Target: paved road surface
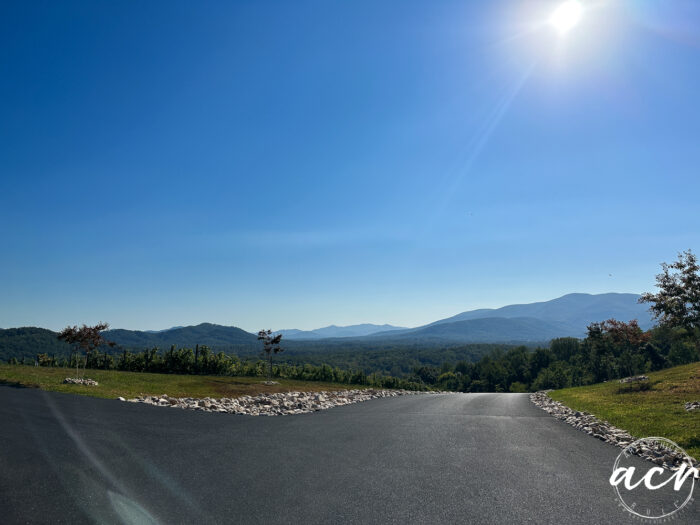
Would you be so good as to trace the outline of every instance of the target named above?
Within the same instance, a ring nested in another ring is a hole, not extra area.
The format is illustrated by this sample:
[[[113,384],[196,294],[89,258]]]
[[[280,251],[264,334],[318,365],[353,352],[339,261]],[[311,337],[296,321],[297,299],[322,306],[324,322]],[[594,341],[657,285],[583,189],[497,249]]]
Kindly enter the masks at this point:
[[[521,394],[466,394],[411,396],[376,400],[306,415],[277,417],[255,417],[204,413],[0,386],[0,523],[28,523],[418,523],[422,524],[459,523],[637,523],[619,506],[608,480],[618,449],[598,441],[547,415]],[[694,502],[674,523],[700,523],[700,503]]]

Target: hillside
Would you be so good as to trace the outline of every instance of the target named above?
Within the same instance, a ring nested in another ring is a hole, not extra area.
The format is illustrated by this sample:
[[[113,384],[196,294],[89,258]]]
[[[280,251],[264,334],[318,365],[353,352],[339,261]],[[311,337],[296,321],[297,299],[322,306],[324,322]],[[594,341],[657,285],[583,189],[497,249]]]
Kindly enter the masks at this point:
[[[616,380],[592,385],[556,390],[549,394],[552,398],[575,410],[590,412],[599,418],[628,431],[635,437],[662,436],[674,441],[696,458],[700,458],[700,440],[697,433],[700,428],[700,411],[686,411],[684,407],[685,403],[700,400],[700,363],[697,362],[646,374],[649,378],[649,382],[626,385],[622,385]]]
[[[19,328],[0,329],[0,361],[6,361],[13,357],[20,359],[27,358],[34,359],[37,353],[55,354],[57,356],[69,355],[71,350],[69,345],[57,339],[57,333],[47,329],[34,327],[23,327]]]

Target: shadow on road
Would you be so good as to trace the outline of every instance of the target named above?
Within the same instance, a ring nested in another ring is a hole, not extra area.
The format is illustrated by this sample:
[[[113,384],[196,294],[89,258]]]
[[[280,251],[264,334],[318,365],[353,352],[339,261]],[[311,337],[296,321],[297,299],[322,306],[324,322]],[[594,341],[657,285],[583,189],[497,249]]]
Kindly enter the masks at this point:
[[[39,388],[39,384],[23,384],[15,381],[3,380],[5,379],[0,379],[0,386],[7,386],[13,388],[25,389],[26,388]]]

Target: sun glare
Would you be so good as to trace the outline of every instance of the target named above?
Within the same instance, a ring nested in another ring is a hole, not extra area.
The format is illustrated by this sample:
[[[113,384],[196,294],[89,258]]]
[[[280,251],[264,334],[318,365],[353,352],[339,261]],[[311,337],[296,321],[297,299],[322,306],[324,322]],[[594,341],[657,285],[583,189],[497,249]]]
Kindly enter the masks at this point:
[[[567,0],[558,6],[551,15],[549,19],[549,24],[555,28],[561,35],[565,34],[576,25],[577,25],[581,18],[582,12],[582,6],[580,2],[576,0]]]

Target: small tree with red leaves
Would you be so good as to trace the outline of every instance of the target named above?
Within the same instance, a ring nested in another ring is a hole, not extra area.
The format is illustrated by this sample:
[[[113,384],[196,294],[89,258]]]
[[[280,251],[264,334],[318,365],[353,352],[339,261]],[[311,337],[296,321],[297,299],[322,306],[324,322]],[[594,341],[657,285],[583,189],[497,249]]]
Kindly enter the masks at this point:
[[[588,327],[588,337],[602,336],[606,336],[610,342],[617,346],[621,350],[633,348],[638,348],[649,342],[651,338],[651,334],[642,330],[639,326],[637,320],[632,320],[627,323],[613,318],[599,323],[591,323]]]
[[[76,326],[68,326],[59,333],[58,339],[63,341],[73,346],[74,351],[76,354],[76,376],[78,373],[79,365],[79,361],[78,357],[81,351],[85,351],[85,362],[84,371],[87,364],[89,354],[103,344],[114,347],[115,343],[104,339],[101,333],[109,328],[108,323],[99,323],[94,326],[88,326],[84,324],[80,327]]]

